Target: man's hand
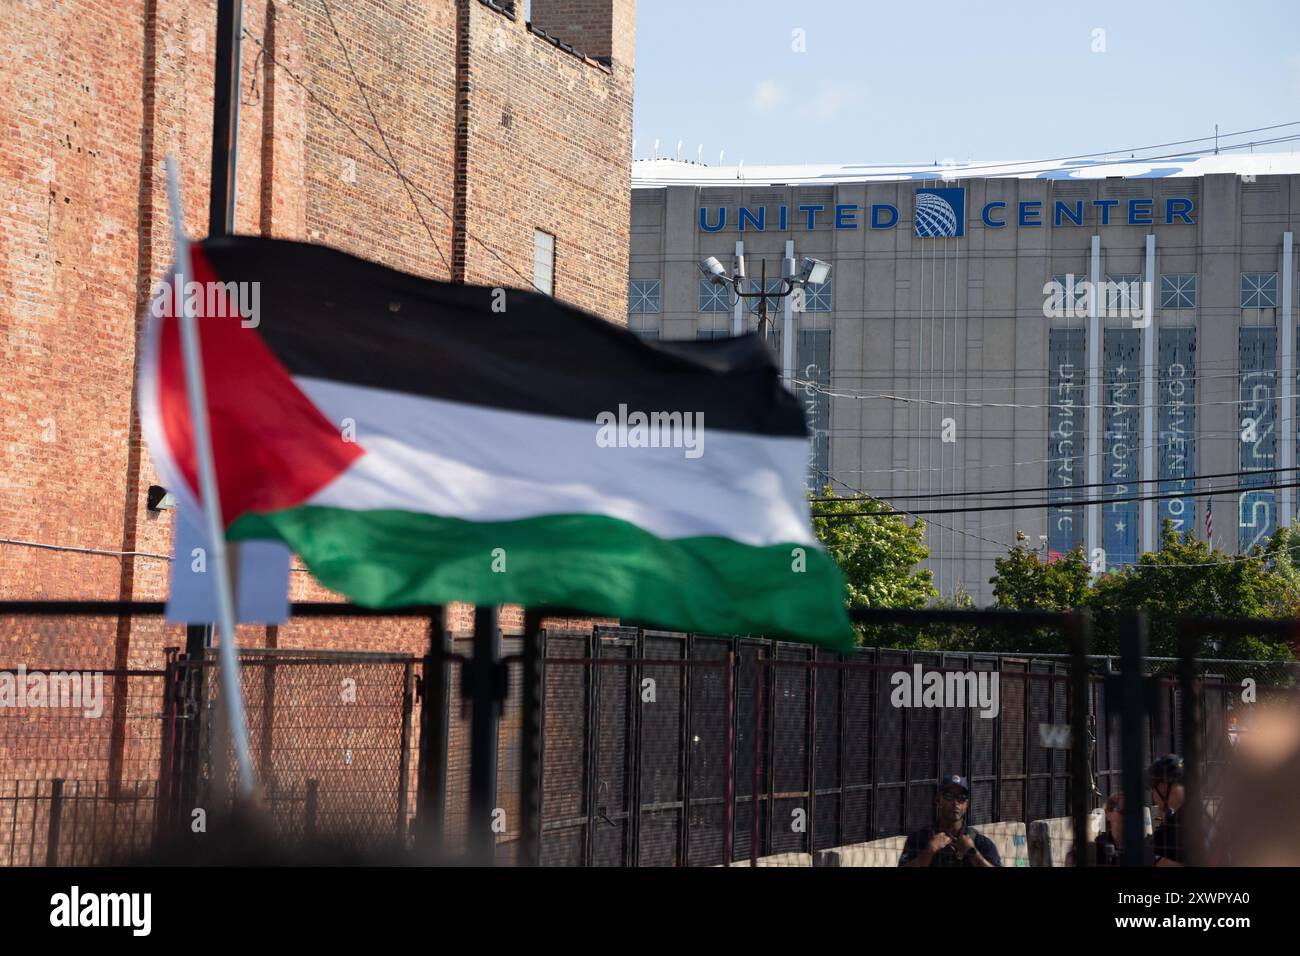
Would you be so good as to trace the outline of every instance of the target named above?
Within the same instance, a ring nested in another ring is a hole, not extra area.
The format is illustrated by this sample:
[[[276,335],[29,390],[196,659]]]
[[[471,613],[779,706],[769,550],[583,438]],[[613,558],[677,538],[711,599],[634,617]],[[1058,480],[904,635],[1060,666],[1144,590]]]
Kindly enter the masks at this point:
[[[928,845],[927,849],[930,854],[938,853],[953,842],[952,836],[945,832],[937,832],[931,839]]]
[[[993,864],[982,855],[976,847],[973,837],[964,832],[957,835],[954,841],[957,845],[960,859],[972,866],[992,868]]]
[[[935,855],[949,845],[952,841],[952,837],[944,832],[937,832],[910,862],[901,865],[905,867],[918,868],[929,867]]]

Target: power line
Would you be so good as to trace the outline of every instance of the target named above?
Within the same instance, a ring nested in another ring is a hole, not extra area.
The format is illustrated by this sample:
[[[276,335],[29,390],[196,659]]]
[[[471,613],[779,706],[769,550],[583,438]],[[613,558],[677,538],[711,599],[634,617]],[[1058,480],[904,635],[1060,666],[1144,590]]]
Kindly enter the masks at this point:
[[[1061,383],[1054,384],[1045,380],[1052,374],[1047,370],[1018,369],[988,370],[975,368],[960,370],[973,377],[1007,379],[1032,379],[1032,383],[961,385],[956,388],[961,392],[1004,391],[1046,391],[1083,392],[1087,384]],[[828,389],[845,397],[899,396],[919,400],[909,393],[919,393],[926,389],[925,385],[894,387],[886,391],[851,385],[826,386],[812,380],[795,379],[795,383],[814,388]],[[1239,378],[1242,373],[1237,371],[1206,374],[1160,375],[1151,378],[1157,386],[1175,383],[1191,384]],[[871,379],[898,379],[913,380],[909,369],[901,369],[856,375],[849,373],[836,373],[836,378],[863,381]],[[1300,379],[1300,369],[1267,369],[1266,372],[1281,379],[1293,373]]]
[[[1020,172],[1035,172],[1044,170],[1032,168],[1046,164],[1108,156],[1113,157],[1118,153],[1134,153],[1216,140],[1216,136],[1204,136],[1195,138],[1165,143],[1034,160],[976,164],[951,167],[954,177],[959,174],[962,179],[979,178],[978,174],[993,169],[1018,169],[1025,166]],[[1244,143],[1159,156],[1131,156],[1094,164],[1094,167],[1140,163],[1160,159],[1172,159],[1184,155],[1213,154],[1224,149],[1245,148],[1262,143]],[[1300,121],[1290,122],[1220,134],[1223,137],[1234,137],[1292,127],[1300,125]],[[1266,142],[1288,141],[1300,137],[1286,135]],[[936,178],[943,179],[942,173],[937,173]],[[945,167],[934,167],[939,171]]]
[[[1117,480],[1093,483],[1082,483],[1065,486],[1048,486],[1029,488],[1010,488],[987,490],[957,491],[937,494],[905,495],[889,495],[889,501],[979,496],[985,497],[1054,491],[1112,487],[1125,487],[1133,485],[1159,484],[1182,481],[1198,481],[1231,477],[1238,478],[1249,475],[1267,474],[1299,471],[1300,465],[1283,468],[1271,468],[1218,473],[1206,475],[1194,475],[1128,480],[1121,481]],[[811,501],[837,501],[842,499],[832,497],[810,498]]]
[[[918,174],[933,171],[935,180],[954,181],[960,178],[980,178],[991,170],[1003,170],[1002,176],[1017,177],[1042,172],[1073,172],[1054,164],[1106,156],[1113,157],[1118,153],[1134,154],[1171,146],[1210,142],[1214,136],[1205,136],[1170,143],[1110,150],[1045,159],[971,164],[947,167],[938,166],[904,165],[898,167]],[[1163,160],[1175,160],[1214,155],[1228,150],[1253,149],[1258,146],[1286,143],[1300,140],[1300,134],[1289,134],[1272,138],[1185,150],[1171,153],[1139,156],[1135,155],[1091,162],[1079,171],[1101,169],[1112,166],[1140,164]],[[1243,136],[1256,132],[1266,132],[1300,125],[1300,120],[1222,134],[1221,137]],[[889,177],[890,173],[874,174],[868,171],[861,174],[863,181],[878,181],[870,178],[874,175]],[[702,185],[717,185],[714,180],[706,180]],[[945,168],[949,178],[945,180]],[[801,177],[795,176],[796,184]]]
[[[1042,508],[1080,508],[1095,505],[1103,507],[1123,503],[1220,496],[1241,492],[1253,492],[1274,491],[1300,487],[1300,482],[1278,484],[1249,486],[1239,486],[1215,490],[1191,491],[1163,494],[1077,500],[1050,500],[1019,504],[983,506],[971,506],[947,509],[923,509],[906,513],[913,516],[923,516],[929,514],[955,514],[1002,511],[1036,510]],[[838,513],[813,513],[813,517],[831,518],[845,516],[875,516],[879,512],[842,512]],[[877,500],[888,504],[889,499],[882,498]]]
[[[920,519],[914,513],[896,508],[887,501],[876,497],[867,492],[856,489],[825,471],[820,469],[816,469],[820,475],[833,482],[839,483],[856,494],[864,495],[869,498],[890,507],[894,513],[900,514]],[[992,540],[971,532],[935,522],[926,522],[927,526],[932,526],[945,529],[953,532],[997,547],[1001,550],[1006,547],[1004,543]],[[812,517],[818,517],[815,513]],[[939,560],[937,557],[932,560]]]
[[[1196,567],[1215,567],[1227,563],[1268,560],[1270,555],[1225,555],[1217,562],[1199,562],[1174,565],[1145,565],[1138,563],[1127,565],[1135,570],[1152,570],[1171,567],[1189,568]],[[918,514],[893,507],[890,502],[858,489],[818,469],[819,474],[843,486],[849,490],[892,508],[891,512],[878,512],[862,513],[863,517],[878,517],[882,515],[902,515],[919,519]],[[925,525],[943,528],[994,546],[998,549],[997,555],[981,551],[980,558],[997,557],[1010,552],[1016,545],[991,540],[976,534],[928,520]],[[963,560],[966,555],[938,556],[932,554],[926,559],[933,562]],[[1300,551],[1300,539],[1297,544],[1281,549],[1292,556]],[[1015,526],[1015,521],[998,527],[1010,528]],[[812,517],[834,517],[831,515],[817,515]],[[1099,500],[1098,504],[1106,503]]]
[[[339,33],[326,0],[320,0],[333,34],[344,55],[345,61],[354,82],[361,95],[391,162],[391,167],[403,183],[406,193],[450,277],[452,269],[441,249],[423,213],[415,199],[409,180],[401,171],[395,156],[363,85],[359,78],[353,65],[347,47]]]
[[[947,401],[909,397],[886,393],[866,394],[855,394],[833,391],[814,382],[796,379],[796,383],[811,391],[831,397],[858,400],[887,400],[906,404],[929,405],[966,408],[1003,408],[1029,410],[1042,409],[1095,410],[1146,408],[1145,403],[1105,402],[1095,405],[1086,402],[1066,403],[965,402]],[[1261,405],[1278,400],[1274,397],[1266,399],[1250,399],[1152,403],[1152,408],[1179,408],[1183,409],[1220,406]],[[1125,383],[1103,382],[1103,389],[1113,389],[1117,387],[1132,388],[1135,392],[1142,383],[1140,379]],[[1083,390],[1078,386],[1070,386],[1071,390]]]
[[[426,191],[409,179],[384,156],[328,103],[288,66],[268,51],[262,39],[252,34],[246,27],[243,33],[259,46],[270,61],[285,71],[288,76],[303,89],[307,96],[319,105],[341,126],[345,129],[362,145],[372,153],[432,206],[454,225],[458,220]],[[466,238],[476,243],[522,280],[530,288],[538,292],[542,291],[526,276],[488,244],[465,228],[464,233]]]

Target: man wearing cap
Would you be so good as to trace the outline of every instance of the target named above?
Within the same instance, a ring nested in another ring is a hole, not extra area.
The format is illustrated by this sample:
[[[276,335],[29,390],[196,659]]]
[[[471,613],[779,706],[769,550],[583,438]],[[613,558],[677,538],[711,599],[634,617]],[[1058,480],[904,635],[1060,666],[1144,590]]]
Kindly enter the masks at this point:
[[[1163,822],[1151,835],[1155,866],[1185,866],[1183,843],[1182,816],[1179,812],[1185,800],[1184,765],[1182,758],[1175,754],[1167,754],[1153,762],[1150,768],[1151,793],[1154,804],[1163,817]]]
[[[899,867],[1002,867],[1002,861],[992,841],[963,822],[969,807],[970,791],[967,778],[956,773],[941,777],[935,803],[935,825],[915,830],[908,836],[899,861]]]

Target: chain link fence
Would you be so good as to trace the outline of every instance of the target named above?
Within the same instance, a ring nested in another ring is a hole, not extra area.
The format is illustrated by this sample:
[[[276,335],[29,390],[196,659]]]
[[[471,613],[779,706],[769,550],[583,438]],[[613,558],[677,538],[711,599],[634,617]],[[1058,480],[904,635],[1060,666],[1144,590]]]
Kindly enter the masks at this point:
[[[800,644],[598,625],[590,630],[553,629],[503,639],[490,830],[500,865],[673,866],[754,862],[806,865],[826,850],[896,838],[931,821],[939,776],[958,772],[970,781],[969,823],[997,827],[1056,821],[1047,855],[1058,865],[1071,845],[1065,823],[1082,791],[1090,811],[1124,785],[1124,676],[1120,657],[1087,656],[1087,710],[1078,716],[1071,702],[1072,661],[1061,656],[866,648],[845,657]],[[221,730],[221,681],[212,651],[195,660],[171,650],[162,669],[113,669],[109,654],[82,667],[63,660],[81,629],[112,636],[112,616],[74,618],[71,623],[0,614],[0,645],[27,651],[0,674],[0,865],[106,864],[143,858],[158,838],[203,837],[197,819],[217,816],[230,806],[235,762]],[[423,654],[241,647],[241,688],[262,804],[274,838],[290,846],[328,840],[356,855],[417,852],[422,860],[463,860],[472,852],[470,636],[444,634],[437,614],[419,625],[440,636]],[[1225,790],[1224,772],[1256,702],[1295,696],[1300,676],[1296,662],[1140,658],[1150,704],[1140,715],[1142,764],[1163,752],[1194,753],[1202,796],[1216,802]],[[75,674],[101,681],[96,700],[18,701],[4,696],[3,677]],[[963,628],[1063,627],[1063,616],[967,615]],[[972,700],[925,700],[918,689],[932,675],[969,687]],[[1194,740],[1188,741],[1181,685],[1186,662],[1197,680]],[[901,620],[946,627],[943,612],[889,612]],[[1079,732],[1087,736],[1081,792],[1072,742]],[[537,700],[528,705],[528,673],[536,674]],[[314,612],[342,616],[356,610],[336,606]],[[1025,859],[1024,836],[1011,852]]]

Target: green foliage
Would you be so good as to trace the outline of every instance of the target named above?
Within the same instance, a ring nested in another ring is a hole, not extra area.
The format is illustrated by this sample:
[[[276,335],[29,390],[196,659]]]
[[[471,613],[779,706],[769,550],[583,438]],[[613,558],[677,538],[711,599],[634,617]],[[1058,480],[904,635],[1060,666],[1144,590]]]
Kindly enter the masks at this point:
[[[1101,576],[1095,583],[1090,604],[1095,610],[1095,642],[1103,653],[1118,653],[1118,638],[1114,620],[1118,611],[1142,607],[1149,613],[1149,653],[1156,656],[1175,656],[1178,652],[1175,620],[1181,616],[1212,616],[1242,618],[1266,618],[1276,616],[1285,605],[1285,587],[1259,548],[1245,559],[1214,550],[1204,541],[1195,540],[1190,532],[1180,537],[1167,520],[1163,528],[1160,551],[1140,555],[1137,565]],[[1252,639],[1233,638],[1219,648],[1219,656],[1236,656],[1251,649]],[[1207,640],[1200,656],[1213,654]]]
[[[995,608],[1056,612],[1079,608],[1085,605],[1088,599],[1090,571],[1083,547],[1077,547],[1062,558],[1052,562],[1041,561],[1037,554],[1023,545],[1017,545],[1006,557],[995,560],[995,575],[990,581],[994,586]]]
[[[1050,611],[1089,608],[1094,612],[1093,650],[1098,653],[1118,653],[1117,615],[1123,610],[1145,609],[1149,619],[1149,653],[1155,656],[1177,656],[1176,619],[1183,616],[1243,618],[1291,617],[1300,614],[1300,566],[1287,529],[1280,529],[1265,547],[1243,557],[1224,554],[1188,533],[1180,537],[1167,519],[1162,528],[1161,549],[1140,555],[1137,564],[1104,574],[1090,582],[1088,563],[1081,548],[1048,565],[1021,545],[995,562],[994,593],[998,607]],[[1214,635],[1206,635],[1199,656],[1252,659],[1292,659],[1289,646],[1264,637],[1224,636],[1215,648],[1210,642]],[[1037,635],[1051,647],[1029,645],[1018,649],[1066,651],[1063,641],[1055,635]]]
[[[1091,608],[1094,618],[1093,653],[1118,653],[1117,615],[1124,610],[1145,609],[1149,619],[1149,653],[1154,656],[1177,656],[1176,618],[1187,616],[1269,619],[1300,616],[1300,543],[1290,529],[1279,529],[1266,545],[1247,556],[1230,556],[1187,534],[1179,537],[1167,519],[1161,530],[1161,549],[1140,555],[1137,564],[1093,578],[1082,546],[1050,563],[1022,544],[995,561],[994,606],[999,609],[1054,612]],[[928,557],[923,520],[909,520],[879,500],[863,495],[837,498],[827,486],[812,509],[818,514],[839,517],[813,517],[813,530],[838,564],[846,580],[848,608],[974,608],[974,601],[963,590],[948,598],[938,598],[930,571],[917,566]],[[859,641],[868,645],[948,651],[1017,651],[1029,653],[1067,653],[1064,635],[1058,631],[1012,632],[996,628],[887,626],[859,627]],[[1293,649],[1269,636],[1218,635],[1206,635],[1199,656],[1243,659],[1294,660]]]
[[[948,626],[933,626],[917,629],[915,636],[907,646],[920,650],[963,652],[985,649],[984,629],[970,626]],[[930,605],[936,609],[959,610],[976,610],[976,604],[972,596],[961,585],[951,597],[938,596]]]
[[[866,496],[836,497],[828,485],[813,505],[814,513],[844,515],[840,517],[813,517],[813,530],[843,572],[847,587],[848,608],[921,608],[936,595],[931,571],[916,566],[930,555],[925,545],[925,526],[921,520],[910,523],[886,504]],[[884,640],[891,646],[911,646],[894,644],[908,636],[891,629],[873,629],[869,644]],[[860,642],[866,637],[864,629],[859,627]]]

